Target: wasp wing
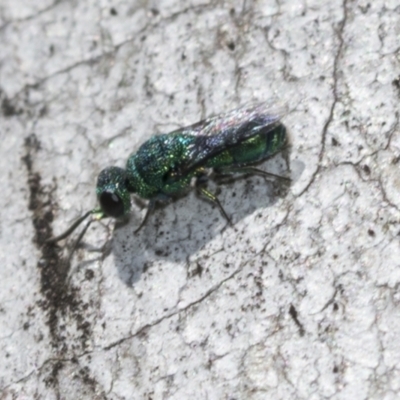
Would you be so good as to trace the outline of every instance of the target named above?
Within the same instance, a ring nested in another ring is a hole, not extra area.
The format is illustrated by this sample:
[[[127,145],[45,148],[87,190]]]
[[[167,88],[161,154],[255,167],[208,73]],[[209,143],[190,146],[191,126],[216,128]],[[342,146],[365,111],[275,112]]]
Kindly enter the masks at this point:
[[[282,118],[287,112],[286,106],[277,106],[271,107],[269,103],[262,103],[258,104],[245,106],[231,111],[227,113],[218,115],[181,129],[172,133],[177,133],[197,136],[193,144],[189,149],[189,155],[186,162],[177,165],[174,180],[191,172],[202,166],[210,159],[216,156],[222,152],[254,136],[261,130],[265,132],[272,130],[279,125]]]

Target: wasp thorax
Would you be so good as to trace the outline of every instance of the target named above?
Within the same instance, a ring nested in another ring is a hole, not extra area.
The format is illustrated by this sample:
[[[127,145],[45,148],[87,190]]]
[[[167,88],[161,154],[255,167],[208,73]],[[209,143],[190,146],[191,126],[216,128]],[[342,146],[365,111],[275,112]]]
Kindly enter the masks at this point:
[[[127,189],[126,180],[127,182],[126,173],[124,169],[117,167],[108,167],[101,171],[98,177],[96,191],[100,206],[105,215],[114,218],[119,218],[128,214],[130,210],[130,195]]]

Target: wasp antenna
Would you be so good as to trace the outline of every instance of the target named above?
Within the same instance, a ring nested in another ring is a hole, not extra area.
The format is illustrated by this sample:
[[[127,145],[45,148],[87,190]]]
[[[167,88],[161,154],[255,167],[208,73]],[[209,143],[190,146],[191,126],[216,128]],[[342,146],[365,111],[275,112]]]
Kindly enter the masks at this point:
[[[46,243],[53,244],[58,242],[64,239],[70,235],[82,222],[92,214],[93,214],[99,211],[97,210],[90,210],[82,216],[75,221],[66,231],[59,235],[55,237],[50,238],[46,240]]]
[[[93,221],[94,221],[94,219],[90,219],[86,224],[85,226],[80,233],[78,237],[74,243],[68,256],[68,263],[70,262],[74,253],[78,247],[83,237]]]

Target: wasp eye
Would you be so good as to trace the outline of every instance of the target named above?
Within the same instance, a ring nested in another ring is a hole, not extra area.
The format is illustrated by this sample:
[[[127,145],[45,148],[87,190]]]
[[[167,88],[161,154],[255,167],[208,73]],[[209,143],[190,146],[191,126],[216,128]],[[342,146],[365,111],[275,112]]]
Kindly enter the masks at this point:
[[[124,204],[122,200],[115,192],[109,191],[105,191],[100,194],[99,199],[100,204],[101,208],[106,215],[114,218],[118,218],[124,215]]]

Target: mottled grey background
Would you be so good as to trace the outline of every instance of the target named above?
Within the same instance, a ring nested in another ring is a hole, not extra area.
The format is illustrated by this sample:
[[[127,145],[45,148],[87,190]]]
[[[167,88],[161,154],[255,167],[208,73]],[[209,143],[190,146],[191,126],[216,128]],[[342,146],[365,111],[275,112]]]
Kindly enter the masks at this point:
[[[399,115],[400,85],[400,7],[397,0],[359,1],[127,1],[57,1],[1,0],[0,5],[0,190],[0,398],[5,399],[344,399],[400,399],[400,138]],[[293,177],[289,188],[256,176],[218,187],[211,185],[236,225],[227,229],[217,209],[191,195],[156,211],[139,235],[133,233],[145,211],[136,202],[130,223],[115,230],[112,220],[93,225],[69,264],[67,246],[52,247],[45,244],[46,238],[63,230],[78,216],[95,205],[94,182],[99,171],[109,164],[123,166],[128,155],[149,137],[250,102],[274,99],[287,103],[291,112],[283,119],[292,136],[292,148],[261,167]]]

